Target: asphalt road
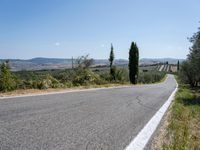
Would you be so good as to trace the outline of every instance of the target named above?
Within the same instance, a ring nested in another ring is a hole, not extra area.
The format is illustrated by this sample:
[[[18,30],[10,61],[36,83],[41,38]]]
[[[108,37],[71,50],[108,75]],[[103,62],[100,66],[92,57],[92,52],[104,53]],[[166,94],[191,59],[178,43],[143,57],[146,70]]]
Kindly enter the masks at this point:
[[[168,98],[176,86],[176,84],[173,76],[169,75],[166,81],[162,83],[150,85],[142,85],[130,87],[107,89],[103,89],[91,91],[85,91],[60,94],[26,97],[4,99],[0,99],[0,149],[3,150],[82,150],[94,150],[98,149],[109,150],[121,150],[125,148],[156,112],[164,103]]]

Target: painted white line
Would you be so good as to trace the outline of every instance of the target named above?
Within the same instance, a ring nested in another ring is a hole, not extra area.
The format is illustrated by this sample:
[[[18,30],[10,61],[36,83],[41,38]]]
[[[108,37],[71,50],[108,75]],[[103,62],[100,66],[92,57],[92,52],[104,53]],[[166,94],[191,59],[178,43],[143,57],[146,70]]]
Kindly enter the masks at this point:
[[[138,134],[133,140],[125,149],[126,150],[143,150],[148,142],[152,135],[155,131],[159,124],[161,120],[168,108],[174,98],[176,91],[177,93],[178,88],[178,84],[176,82],[176,87],[174,91],[172,93],[168,99],[163,105],[150,120]]]

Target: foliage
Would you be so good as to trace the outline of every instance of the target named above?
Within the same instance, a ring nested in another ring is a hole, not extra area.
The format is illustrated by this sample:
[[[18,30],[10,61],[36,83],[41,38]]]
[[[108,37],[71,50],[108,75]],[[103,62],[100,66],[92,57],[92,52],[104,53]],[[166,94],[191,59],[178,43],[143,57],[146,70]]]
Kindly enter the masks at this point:
[[[115,81],[116,79],[116,73],[117,67],[115,66],[111,66],[110,71],[110,79],[111,81]]]
[[[10,71],[9,64],[8,66],[8,62],[9,61],[5,62],[2,64],[0,70],[1,68],[0,77],[0,91],[5,91],[3,92],[14,90],[16,85],[12,75]]]
[[[80,86],[84,85],[97,84],[101,84],[101,80],[99,75],[95,73],[89,68],[93,63],[93,59],[89,59],[87,54],[87,56],[83,56],[77,59],[77,63],[78,65],[76,69],[75,68],[75,72],[74,76],[73,81],[72,80],[73,85],[77,86],[82,85]]]
[[[183,82],[188,83],[193,87],[198,86],[200,82],[200,27],[198,32],[194,34],[192,38],[190,38],[190,43],[191,41],[193,45],[192,46],[190,49],[190,52],[188,56],[186,61],[183,63],[182,64],[180,70],[180,76]]]
[[[80,68],[84,68],[85,69],[91,67],[92,64],[93,66],[94,60],[93,59],[89,59],[89,55],[85,55],[87,56],[82,56],[76,59],[76,62],[78,66],[76,67]]]
[[[137,82],[138,77],[138,73],[139,69],[138,70],[139,64],[139,51],[137,46],[136,43],[132,42],[129,52],[129,75],[130,81],[132,84],[136,84]]]
[[[113,66],[114,57],[114,53],[113,46],[111,43],[111,49],[109,58],[110,66],[110,71],[111,81],[114,80],[115,80],[116,66]]]
[[[129,70],[125,67],[126,68],[119,67],[112,65],[111,71],[107,65],[102,68],[93,68],[91,67],[93,60],[88,58],[88,54],[87,56],[82,56],[77,59],[76,68],[72,69],[54,70],[56,69],[48,70],[24,71],[26,70],[11,73],[8,66],[6,66],[3,63],[1,68],[2,72],[0,75],[1,77],[1,81],[7,81],[0,85],[2,90],[7,91],[17,89],[41,89],[56,88],[69,87],[78,86],[99,85],[112,83],[113,84],[118,83],[123,84],[129,82]],[[162,78],[158,75],[151,71],[146,72],[148,73],[140,73],[138,80],[141,83],[151,83],[156,82]],[[6,76],[8,78],[2,78]]]
[[[115,78],[116,82],[120,83],[124,83],[129,82],[129,78],[128,69],[124,68],[116,68],[115,74]]]
[[[177,66],[177,71],[181,70],[180,69],[180,63],[178,59]]]
[[[172,107],[170,116],[168,120],[167,132],[165,138],[164,136],[163,145],[163,149],[169,150],[173,149],[176,150],[199,150],[200,148],[200,132],[199,128],[200,124],[200,93],[199,88],[191,88],[179,82],[179,89],[177,93]]]
[[[79,68],[76,70],[76,74],[75,77],[73,81],[73,84],[76,86],[84,85],[95,84],[101,84],[101,80],[99,75],[97,74],[96,74],[89,69]]]
[[[112,43],[111,45],[111,49],[109,59],[110,65],[110,69],[112,67],[114,59],[114,49]]]
[[[146,72],[140,72],[139,74],[138,83],[143,83],[145,84],[158,82],[162,80],[165,76],[166,74],[165,72],[153,71],[150,71]]]

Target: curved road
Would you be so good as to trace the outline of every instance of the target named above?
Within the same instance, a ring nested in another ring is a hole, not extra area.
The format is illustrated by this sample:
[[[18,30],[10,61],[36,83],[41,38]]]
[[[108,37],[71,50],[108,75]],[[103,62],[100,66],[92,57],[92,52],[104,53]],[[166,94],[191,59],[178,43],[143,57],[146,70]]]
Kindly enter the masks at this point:
[[[157,84],[117,88],[103,89],[57,94],[37,96],[31,96],[14,98],[0,99],[0,150],[44,150],[94,150],[98,149],[109,150],[120,150],[124,149],[144,126],[164,103],[168,98],[176,86],[175,80],[172,75],[168,75],[167,79],[163,83]]]

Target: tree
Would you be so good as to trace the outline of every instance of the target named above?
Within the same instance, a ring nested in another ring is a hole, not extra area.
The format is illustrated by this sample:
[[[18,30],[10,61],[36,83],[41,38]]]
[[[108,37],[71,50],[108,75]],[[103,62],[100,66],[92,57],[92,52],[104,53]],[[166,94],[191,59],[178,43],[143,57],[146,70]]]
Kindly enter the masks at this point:
[[[180,64],[178,59],[177,66],[177,71],[181,70],[180,69]]]
[[[114,59],[114,49],[112,43],[111,45],[111,49],[109,59],[110,65],[110,69],[112,67]]]
[[[1,72],[0,73],[0,91],[4,91],[4,92],[13,90],[15,85],[14,83],[15,83],[11,73],[10,70],[8,63],[9,65],[9,61],[7,61],[3,63],[0,68]]]
[[[111,45],[111,49],[109,58],[110,66],[110,71],[111,79],[114,80],[115,80],[116,67],[114,65],[113,67],[114,57],[114,49],[112,43]]]
[[[138,70],[139,64],[139,50],[136,43],[132,42],[129,52],[129,77],[130,81],[132,84],[136,84],[137,82],[138,77],[138,73],[139,69]]]
[[[193,87],[198,86],[200,82],[200,27],[197,33],[196,33],[190,38],[189,39],[192,44],[191,48],[190,46],[190,51],[185,62],[181,65],[180,72],[180,76],[183,82],[184,80],[186,84],[187,83],[188,83]]]
[[[87,69],[90,67],[94,64],[94,59],[88,57],[90,56],[88,55],[84,56],[82,56],[77,58],[76,60],[77,66],[78,64],[77,68],[80,69],[78,68]]]

